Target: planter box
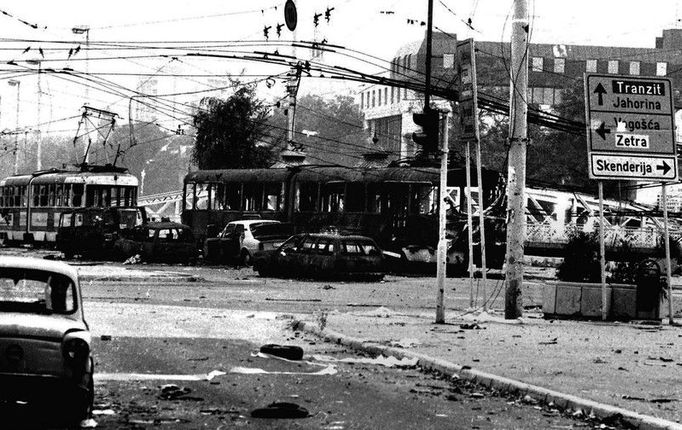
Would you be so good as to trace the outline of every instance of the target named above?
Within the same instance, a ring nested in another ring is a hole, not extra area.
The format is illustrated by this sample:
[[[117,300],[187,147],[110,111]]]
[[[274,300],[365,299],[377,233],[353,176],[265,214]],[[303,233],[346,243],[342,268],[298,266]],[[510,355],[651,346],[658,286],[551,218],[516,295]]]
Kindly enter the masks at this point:
[[[557,281],[547,283],[544,288],[543,295],[543,311],[546,318],[571,318],[602,319],[602,289],[600,283],[581,283]],[[650,318],[650,315],[638,315],[637,308],[637,286],[629,284],[606,284],[606,307],[609,320],[624,320]]]

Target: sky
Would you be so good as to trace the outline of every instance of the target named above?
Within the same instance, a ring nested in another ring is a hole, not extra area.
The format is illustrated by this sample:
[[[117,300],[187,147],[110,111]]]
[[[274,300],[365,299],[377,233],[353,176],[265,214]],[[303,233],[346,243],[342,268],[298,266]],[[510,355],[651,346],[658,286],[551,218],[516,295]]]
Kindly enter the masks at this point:
[[[127,123],[132,94],[140,101],[146,89],[140,82],[156,79],[158,94],[193,93],[174,97],[160,114],[169,128],[189,122],[191,111],[186,104],[203,96],[221,95],[215,88],[227,85],[227,76],[241,76],[241,82],[258,81],[260,94],[273,103],[285,95],[284,76],[287,67],[233,59],[197,57],[191,53],[204,52],[243,56],[256,51],[292,54],[291,41],[322,41],[342,46],[344,55],[329,53],[312,60],[329,65],[340,65],[369,73],[379,73],[401,45],[422,39],[426,28],[419,24],[427,18],[427,0],[295,0],[298,11],[298,27],[294,34],[284,26],[279,39],[274,28],[283,22],[284,0],[197,0],[193,1],[161,0],[101,2],[68,0],[24,0],[0,5],[0,58],[3,62],[0,84],[0,130],[9,131],[40,128],[43,133],[75,133],[83,104],[116,112],[121,123]],[[630,0],[574,0],[570,2],[551,0],[530,0],[531,42],[641,47],[652,47],[663,29],[677,27],[682,16],[682,0],[658,0],[650,3]],[[434,0],[434,32],[448,32],[485,41],[508,41],[513,0]],[[316,78],[302,80],[300,92],[332,96],[336,94],[353,94],[358,85]],[[40,69],[71,70],[67,73],[40,73],[40,105],[38,101],[38,65],[28,60],[40,60]],[[88,26],[90,45],[86,56],[85,35],[71,32],[74,26]],[[311,59],[309,50],[298,48],[295,55],[302,60]],[[17,87],[6,84],[11,79],[20,82],[18,98]],[[270,25],[268,42],[264,39],[263,28]],[[314,27],[313,16],[321,13],[318,26]],[[328,8],[331,14],[328,23],[323,14]],[[253,42],[245,46],[237,46],[236,41]],[[172,45],[181,49],[163,49]],[[17,98],[20,112],[17,122]],[[471,29],[465,24],[471,18]]]

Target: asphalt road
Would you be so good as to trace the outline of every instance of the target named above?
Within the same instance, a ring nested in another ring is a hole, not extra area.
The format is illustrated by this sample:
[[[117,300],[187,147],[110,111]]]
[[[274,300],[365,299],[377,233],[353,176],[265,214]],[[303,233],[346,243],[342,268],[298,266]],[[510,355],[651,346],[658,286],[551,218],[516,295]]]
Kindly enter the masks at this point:
[[[262,279],[247,269],[237,270],[209,267],[139,266],[135,269],[191,274],[193,280],[165,282],[149,279],[118,281],[91,280],[83,283],[86,317],[93,333],[96,365],[96,405],[94,418],[101,429],[191,429],[262,428],[359,429],[392,428],[439,429],[444,428],[517,429],[598,427],[604,423],[592,423],[561,415],[558,411],[506,397],[463,382],[421,373],[415,368],[386,367],[375,362],[358,362],[358,354],[293,331],[288,327],[295,314],[382,306],[409,313],[433,308],[434,279],[389,276],[384,283],[343,283]],[[251,412],[275,402],[293,403],[307,409],[308,417],[292,419],[254,418]],[[265,342],[301,346],[306,353],[305,362],[292,362],[254,355]],[[468,280],[449,280],[445,306],[451,311],[466,308],[469,299]],[[27,427],[56,428],[52,416],[39,412],[22,416]],[[531,307],[538,297],[529,290],[528,302]],[[95,266],[105,275],[113,269],[106,266]]]

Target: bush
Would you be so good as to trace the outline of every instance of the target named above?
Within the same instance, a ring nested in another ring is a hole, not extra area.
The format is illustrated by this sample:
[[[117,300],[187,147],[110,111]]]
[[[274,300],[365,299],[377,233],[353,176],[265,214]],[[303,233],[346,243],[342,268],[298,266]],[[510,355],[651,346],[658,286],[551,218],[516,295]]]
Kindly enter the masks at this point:
[[[557,271],[557,278],[562,281],[573,282],[599,282],[601,279],[598,233],[588,233],[580,231],[569,234],[569,240],[564,250],[564,258]]]

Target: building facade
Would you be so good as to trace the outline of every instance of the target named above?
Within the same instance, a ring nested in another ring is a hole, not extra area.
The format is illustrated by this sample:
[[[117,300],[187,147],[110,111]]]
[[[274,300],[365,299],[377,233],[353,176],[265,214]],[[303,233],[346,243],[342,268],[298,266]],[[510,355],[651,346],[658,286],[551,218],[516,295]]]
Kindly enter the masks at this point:
[[[666,76],[673,80],[675,106],[682,105],[680,95],[682,71],[682,29],[663,30],[661,37],[656,37],[654,48],[644,48],[556,44],[530,44],[528,51],[529,79],[527,101],[547,110],[561,102],[562,90],[582,84],[585,72],[639,76]],[[413,156],[417,149],[411,139],[411,133],[419,127],[412,121],[412,113],[423,110],[423,94],[401,88],[374,85],[365,87],[359,95],[358,102],[365,116],[366,127],[371,135],[377,137],[378,149],[389,151],[395,160]],[[479,93],[503,94],[508,100],[509,89],[510,43],[476,41],[476,62]],[[432,86],[451,87],[455,85],[456,34],[434,33],[432,43]],[[397,52],[391,63],[389,75],[393,79],[424,82],[426,43],[425,39],[404,46]],[[443,100],[435,99],[436,104],[448,104]],[[682,140],[678,131],[678,141]]]

